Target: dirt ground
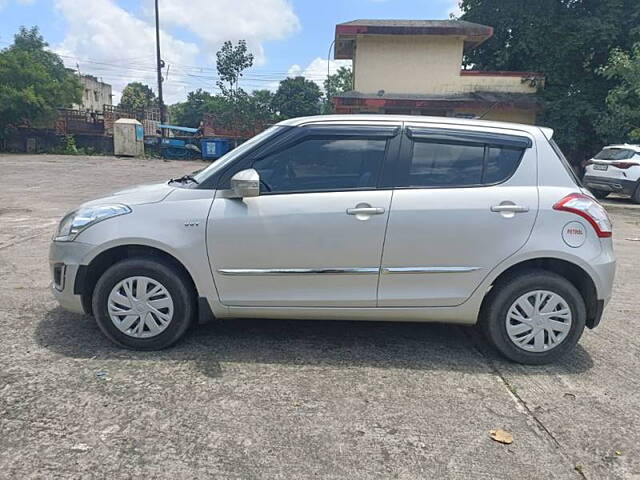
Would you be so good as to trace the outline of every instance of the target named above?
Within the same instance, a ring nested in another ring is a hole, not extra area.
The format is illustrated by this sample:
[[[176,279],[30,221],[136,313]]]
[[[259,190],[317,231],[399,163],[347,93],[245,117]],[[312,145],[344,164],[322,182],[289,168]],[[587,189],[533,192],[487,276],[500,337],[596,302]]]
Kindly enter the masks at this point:
[[[203,163],[87,157],[7,155],[0,157],[0,478],[139,478],[302,479],[541,478],[640,479],[640,293],[640,209],[621,199],[606,202],[615,224],[614,237],[619,263],[613,299],[599,328],[586,331],[576,351],[557,364],[543,367],[520,366],[500,359],[474,329],[444,325],[322,321],[236,320],[196,327],[175,349],[144,354],[116,348],[102,335],[92,319],[60,310],[49,291],[48,244],[61,214],[81,202],[133,184],[161,181],[201,168]],[[488,431],[500,427],[514,434],[513,444],[503,445],[490,440]]]

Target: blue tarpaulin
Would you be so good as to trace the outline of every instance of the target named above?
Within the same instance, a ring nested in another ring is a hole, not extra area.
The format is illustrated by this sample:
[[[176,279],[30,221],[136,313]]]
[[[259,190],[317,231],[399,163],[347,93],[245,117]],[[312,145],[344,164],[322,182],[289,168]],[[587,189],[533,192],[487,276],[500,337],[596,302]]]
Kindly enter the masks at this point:
[[[199,130],[195,128],[194,128],[178,126],[163,124],[159,124],[158,126],[159,128],[168,129],[194,134]]]

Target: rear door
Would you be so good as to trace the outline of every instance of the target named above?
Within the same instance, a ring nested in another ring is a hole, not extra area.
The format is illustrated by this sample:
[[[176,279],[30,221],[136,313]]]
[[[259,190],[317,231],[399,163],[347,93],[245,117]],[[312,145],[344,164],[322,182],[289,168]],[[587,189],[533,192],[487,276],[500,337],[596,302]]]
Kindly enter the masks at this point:
[[[378,306],[453,306],[463,303],[473,292],[490,270],[525,244],[533,228],[538,206],[536,154],[532,138],[523,132],[496,129],[480,132],[462,127],[407,124],[404,131],[384,249],[378,297]]]

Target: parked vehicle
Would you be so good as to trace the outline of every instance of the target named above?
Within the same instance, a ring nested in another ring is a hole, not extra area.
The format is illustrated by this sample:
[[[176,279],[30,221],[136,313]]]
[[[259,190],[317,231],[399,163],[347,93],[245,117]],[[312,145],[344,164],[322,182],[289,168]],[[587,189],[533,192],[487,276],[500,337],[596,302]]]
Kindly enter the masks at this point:
[[[605,211],[579,182],[552,138],[553,130],[534,126],[449,118],[399,116],[335,115],[286,120],[254,137],[199,173],[160,184],[134,188],[83,204],[62,219],[50,249],[54,294],[64,308],[93,315],[104,333],[119,345],[142,350],[165,348],[180,339],[195,319],[239,317],[341,319],[478,324],[501,353],[516,362],[535,364],[550,362],[574,348],[585,327],[596,328],[610,297],[615,268],[611,224]]]
[[[603,199],[613,192],[629,195],[635,203],[640,203],[640,145],[623,144],[606,146],[587,163],[583,182],[598,199]]]

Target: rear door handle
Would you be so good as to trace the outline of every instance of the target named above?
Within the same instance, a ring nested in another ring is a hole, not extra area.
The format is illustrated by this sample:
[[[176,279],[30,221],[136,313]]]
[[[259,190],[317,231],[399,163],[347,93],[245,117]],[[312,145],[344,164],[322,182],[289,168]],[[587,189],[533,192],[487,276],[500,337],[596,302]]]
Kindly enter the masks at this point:
[[[345,212],[349,215],[379,215],[384,213],[385,209],[381,207],[357,207],[353,208],[348,208]]]
[[[495,205],[490,208],[492,212],[497,212],[518,213],[523,213],[529,211],[529,207],[512,204],[502,204],[498,205]]]

